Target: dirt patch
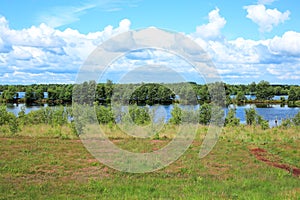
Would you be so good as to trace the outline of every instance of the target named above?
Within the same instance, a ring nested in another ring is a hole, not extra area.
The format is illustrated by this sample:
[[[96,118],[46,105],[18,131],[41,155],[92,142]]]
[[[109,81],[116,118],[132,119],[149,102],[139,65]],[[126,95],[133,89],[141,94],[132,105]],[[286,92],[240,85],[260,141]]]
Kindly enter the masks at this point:
[[[295,176],[300,177],[300,169],[294,166],[293,166],[286,164],[280,162],[280,159],[268,152],[264,149],[260,148],[253,148],[249,151],[254,155],[255,155],[258,160],[262,161],[271,166],[285,170],[291,173]]]

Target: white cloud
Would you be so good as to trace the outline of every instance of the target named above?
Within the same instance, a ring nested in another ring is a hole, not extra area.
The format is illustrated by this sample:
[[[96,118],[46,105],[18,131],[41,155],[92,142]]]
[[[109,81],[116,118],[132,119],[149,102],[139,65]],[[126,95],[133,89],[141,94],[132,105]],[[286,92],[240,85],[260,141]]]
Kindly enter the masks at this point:
[[[20,82],[27,80],[30,82],[35,81],[53,82],[57,80],[57,78],[61,78],[60,82],[66,82],[75,81],[76,74],[79,68],[90,53],[101,43],[114,35],[127,31],[130,29],[131,22],[127,19],[120,21],[119,26],[115,28],[111,26],[108,26],[101,31],[86,34],[82,34],[76,30],[71,29],[69,28],[63,31],[52,28],[44,24],[37,26],[33,26],[29,28],[20,30],[15,30],[10,28],[5,17],[0,17],[0,72],[8,74],[0,79],[0,84],[5,83],[14,82],[14,80],[20,80]],[[69,74],[67,76],[63,74]]]
[[[285,22],[285,21],[289,19],[290,11],[281,12],[276,9],[267,9],[264,4],[260,4],[256,5],[252,5],[246,6],[243,8],[247,10],[247,15],[246,17],[250,19],[259,26],[259,31],[262,32],[270,32],[273,28],[273,27]]]
[[[50,27],[44,23],[40,25],[21,30],[17,30],[11,29],[5,17],[0,17],[0,84],[7,83],[35,83],[48,82],[67,83],[75,81],[77,71],[87,57],[99,44],[117,34],[123,32],[130,30],[131,22],[127,19],[120,21],[119,26],[115,27],[109,25],[100,31],[83,34],[76,30],[69,28],[63,31]],[[215,9],[209,13],[209,23],[197,27],[197,31],[187,36],[195,41],[209,54],[222,77],[226,82],[237,83],[243,83],[255,81],[259,81],[265,77],[273,77],[267,81],[278,80],[299,82],[300,78],[300,33],[293,31],[289,31],[280,36],[269,39],[261,40],[256,40],[246,39],[241,37],[233,40],[228,40],[221,35],[221,29],[226,25],[226,20],[219,15],[219,9]],[[192,68],[173,55],[168,55],[163,52],[153,51],[141,52],[137,51],[129,55],[124,57],[117,62],[112,66],[111,71],[117,73],[118,70],[127,70],[134,69],[133,65],[141,66],[146,64],[153,65],[172,66],[177,72],[185,72],[190,75],[195,72],[189,71]]]
[[[205,39],[211,39],[211,40],[220,38],[221,30],[225,25],[226,24],[226,20],[222,17],[220,16],[218,7],[210,12],[208,18],[209,18],[209,22],[210,23],[199,26],[196,28],[196,32],[197,36],[198,36]]]
[[[225,38],[218,40],[208,39],[199,34],[198,29],[196,33],[192,33],[189,37],[193,39],[208,53],[223,79],[224,79],[230,82],[235,82],[242,83],[254,81],[259,81],[262,79],[269,78],[270,83],[277,79],[277,82],[284,81],[294,82],[300,79],[300,74],[294,73],[300,71],[300,33],[292,31],[288,31],[281,36],[275,36],[274,38],[261,40],[253,40],[240,37],[229,41]],[[266,20],[267,21],[261,23],[267,24],[272,23],[272,25],[277,24],[276,20],[271,22]],[[262,18],[267,18],[273,15],[265,17],[263,13]],[[266,11],[265,6],[261,5],[264,9],[262,10]],[[202,25],[201,27],[206,27],[206,25]],[[277,16],[277,21],[280,21]],[[264,3],[268,3],[265,0]]]
[[[279,37],[277,36],[270,40],[270,42],[269,46],[270,50],[271,51],[277,54],[286,54],[292,56],[296,56],[300,57],[300,33],[292,31],[287,31],[289,32],[284,33],[282,37]]]
[[[271,4],[276,0],[258,0],[258,4],[269,5],[267,4]]]

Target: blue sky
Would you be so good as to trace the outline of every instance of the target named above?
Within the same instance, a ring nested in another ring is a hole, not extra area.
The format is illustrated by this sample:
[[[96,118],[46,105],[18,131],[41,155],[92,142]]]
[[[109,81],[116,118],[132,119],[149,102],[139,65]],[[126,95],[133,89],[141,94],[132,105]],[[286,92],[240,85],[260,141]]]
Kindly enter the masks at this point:
[[[45,1],[41,0],[3,0],[0,4],[0,84],[62,83],[71,83],[75,82],[78,70],[90,53],[99,45],[113,36],[126,31],[152,26],[180,32],[196,41],[211,57],[223,80],[228,83],[250,83],[254,81],[266,80],[272,83],[291,84],[300,84],[300,2],[293,0],[265,0],[223,1],[219,0],[203,1],[194,0],[186,1],[166,0],[162,1],[156,0],[84,0],[80,1],[60,0]]]

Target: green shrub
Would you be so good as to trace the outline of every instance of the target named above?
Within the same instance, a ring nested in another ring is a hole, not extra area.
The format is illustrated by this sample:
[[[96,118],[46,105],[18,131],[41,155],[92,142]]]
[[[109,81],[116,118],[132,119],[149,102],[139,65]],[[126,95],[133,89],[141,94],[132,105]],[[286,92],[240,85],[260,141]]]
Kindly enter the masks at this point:
[[[171,116],[172,116],[170,120],[170,123],[175,124],[179,124],[181,123],[182,113],[182,109],[177,105],[179,104],[175,104],[171,112]]]
[[[236,109],[234,108],[230,108],[227,115],[225,119],[225,126],[238,126],[240,123],[240,119],[238,118],[236,118]]]

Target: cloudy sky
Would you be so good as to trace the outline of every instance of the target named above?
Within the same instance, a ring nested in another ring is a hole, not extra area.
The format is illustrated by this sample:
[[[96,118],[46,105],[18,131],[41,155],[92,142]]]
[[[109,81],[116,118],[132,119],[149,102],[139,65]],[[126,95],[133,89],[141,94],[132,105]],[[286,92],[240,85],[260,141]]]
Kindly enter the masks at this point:
[[[254,81],[266,80],[272,83],[291,84],[300,84],[300,2],[293,0],[230,0],[226,1],[216,0],[205,1],[193,0],[186,1],[180,0],[85,0],[80,1],[60,0],[2,0],[0,4],[0,84],[64,83],[75,83],[78,71],[90,53],[99,45],[113,36],[126,31],[150,27],[157,27],[182,33],[198,43],[210,56],[224,82],[231,83],[250,83]],[[128,56],[118,61],[120,65],[132,62],[144,65],[149,64],[150,60],[140,56]]]

